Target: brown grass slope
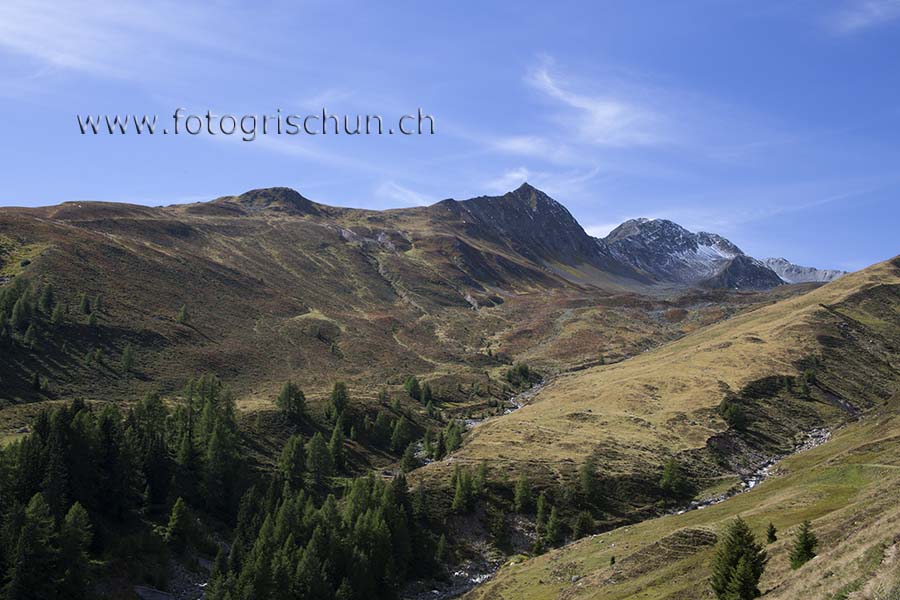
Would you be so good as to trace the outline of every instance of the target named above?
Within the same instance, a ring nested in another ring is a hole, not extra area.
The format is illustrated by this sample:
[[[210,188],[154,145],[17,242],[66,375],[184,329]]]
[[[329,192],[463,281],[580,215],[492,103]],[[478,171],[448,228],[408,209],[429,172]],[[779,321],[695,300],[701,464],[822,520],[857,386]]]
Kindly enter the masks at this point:
[[[453,465],[485,462],[511,480],[524,471],[538,484],[547,487],[573,481],[577,467],[590,456],[598,462],[598,475],[608,480],[610,491],[629,505],[621,511],[633,518],[642,502],[653,502],[662,464],[673,455],[683,461],[702,484],[714,485],[718,478],[747,469],[771,455],[789,451],[802,431],[839,423],[884,400],[894,391],[900,366],[900,259],[893,259],[801,295],[747,311],[616,364],[599,366],[561,376],[543,389],[525,408],[477,425],[451,460],[425,467],[419,477],[444,479]],[[737,398],[748,410],[751,422],[746,434],[729,430],[717,409],[725,397]],[[808,370],[814,373],[809,398],[797,392],[800,375]]]
[[[465,597],[469,600],[702,600],[714,597],[708,583],[717,537],[737,515],[745,519],[761,541],[770,522],[778,528],[778,542],[765,546],[770,559],[760,584],[762,598],[774,600],[824,599],[885,600],[900,595],[900,504],[896,503],[900,488],[900,395],[838,431],[827,443],[779,462],[775,476],[750,491],[705,509],[653,519],[583,539],[541,556],[505,567],[490,581]],[[816,558],[797,570],[790,568],[789,555],[797,528],[807,518],[819,540]]]
[[[603,271],[604,261],[588,255],[589,239],[566,210],[529,187],[502,197],[465,202],[445,201],[430,207],[379,212],[331,207],[312,202],[291,189],[273,188],[197,204],[156,208],[109,203],[67,203],[54,207],[0,210],[1,267],[4,274],[52,284],[71,312],[61,328],[41,331],[36,350],[5,346],[0,364],[0,400],[11,403],[48,398],[30,389],[34,372],[51,381],[51,398],[133,399],[148,391],[174,392],[196,373],[215,372],[234,388],[245,408],[269,408],[278,387],[290,377],[318,399],[337,378],[347,380],[358,398],[372,398],[382,383],[396,388],[406,374],[413,373],[432,378],[444,398],[478,408],[488,398],[472,396],[473,383],[487,396],[501,394],[496,379],[512,358],[524,358],[546,371],[562,370],[578,364],[630,355],[772,297],[752,294],[698,293],[671,300],[637,296],[643,283]],[[76,309],[79,294],[102,295],[104,307],[95,328]],[[117,365],[127,342],[136,347],[137,375],[123,374]],[[101,365],[85,365],[84,356],[99,347],[105,359]],[[175,321],[182,304],[191,316],[186,325]],[[509,224],[497,224],[502,214],[509,214]]]
[[[502,471],[509,472],[538,460],[542,466],[580,460],[606,438],[620,440],[614,462],[603,452],[595,453],[605,469],[637,470],[656,464],[678,450],[716,455],[718,445],[704,445],[704,434],[719,443],[730,437],[737,453],[767,448],[780,434],[777,423],[797,425],[803,421],[801,404],[808,405],[807,423],[834,426],[832,440],[780,462],[773,477],[751,491],[702,510],[647,520],[583,539],[533,559],[517,561],[468,596],[471,600],[616,599],[679,600],[713,598],[707,582],[715,541],[728,522],[739,515],[748,520],[761,540],[770,521],[780,530],[778,543],[767,546],[771,558],[761,584],[764,598],[831,598],[882,599],[900,595],[897,555],[900,544],[900,464],[900,258],[895,258],[802,296],[744,313],[626,362],[563,377],[530,407],[479,426],[459,456],[463,459],[487,455],[502,440],[543,431],[548,444],[504,445]],[[727,433],[711,412],[726,387],[742,389],[757,421],[746,434]],[[788,556],[794,531],[807,518],[820,538],[819,556],[796,572],[790,569]],[[792,376],[814,364],[815,376],[809,398],[796,399],[782,390],[766,391],[759,383],[772,381],[771,374]],[[565,418],[577,409],[601,419],[590,433],[584,419]],[[642,433],[626,426],[635,410],[649,425]],[[673,427],[672,412],[687,413],[686,431]],[[573,435],[580,447],[565,446],[562,435]],[[608,387],[597,381],[605,372],[616,387]],[[522,421],[533,410],[541,416]]]

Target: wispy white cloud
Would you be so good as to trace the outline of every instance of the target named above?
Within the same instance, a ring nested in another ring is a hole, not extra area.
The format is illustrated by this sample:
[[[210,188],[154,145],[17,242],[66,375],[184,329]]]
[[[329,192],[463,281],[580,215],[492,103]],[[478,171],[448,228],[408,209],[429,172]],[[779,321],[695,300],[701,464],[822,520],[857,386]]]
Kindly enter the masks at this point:
[[[401,206],[405,207],[414,206],[423,206],[433,203],[433,199],[421,193],[399,184],[393,181],[386,181],[379,184],[374,191],[376,197],[387,202],[390,206]]]
[[[727,189],[711,190],[699,196],[669,196],[663,206],[658,205],[652,214],[641,215],[651,218],[664,218],[672,220],[694,231],[707,231],[727,234],[742,229],[745,225],[789,215],[813,211],[828,205],[841,203],[864,196],[881,188],[883,184],[865,180],[796,181],[757,187],[743,186],[737,189]],[[729,202],[721,202],[726,197]]]
[[[668,142],[664,117],[637,100],[621,93],[587,94],[575,91],[559,76],[551,71],[553,61],[543,58],[526,76],[527,83],[550,98],[557,101],[574,114],[562,116],[559,121],[570,124],[582,142],[600,145],[619,147],[655,145]]]
[[[337,106],[347,104],[354,99],[355,93],[349,89],[337,88],[328,88],[300,100],[299,107],[312,111],[320,111],[324,108],[329,108],[333,109]]]
[[[900,18],[900,0],[854,0],[848,3],[846,7],[830,17],[827,22],[834,32],[844,35],[852,34],[887,24]]]
[[[559,164],[570,164],[582,162],[584,157],[579,155],[571,146],[564,141],[541,135],[513,135],[511,136],[500,136],[487,140],[488,147],[493,150],[508,154],[532,157]]]
[[[578,169],[564,171],[550,170],[536,171],[523,166],[508,169],[497,176],[482,183],[481,188],[490,192],[502,194],[515,189],[523,183],[527,182],[543,191],[564,204],[571,204],[577,201],[585,199],[585,192],[590,182],[596,178],[600,172],[600,168]]]
[[[531,175],[531,171],[523,166],[509,169],[498,176],[483,183],[483,188],[492,193],[505,193],[518,187],[529,179]]]
[[[213,17],[196,7],[168,0],[149,2],[122,0],[115,2],[92,0],[81,2],[73,0],[4,0],[0,5],[0,49],[30,58],[40,64],[112,78],[140,79],[146,77],[150,62],[173,59],[173,45],[196,47],[207,46],[222,51],[235,47],[226,32],[228,23],[227,14]]]

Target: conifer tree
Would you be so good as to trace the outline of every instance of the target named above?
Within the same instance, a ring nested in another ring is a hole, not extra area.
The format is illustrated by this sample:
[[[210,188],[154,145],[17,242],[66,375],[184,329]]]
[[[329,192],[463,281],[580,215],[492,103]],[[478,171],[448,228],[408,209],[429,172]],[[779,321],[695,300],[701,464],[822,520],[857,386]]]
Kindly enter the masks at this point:
[[[373,442],[378,446],[383,448],[389,446],[392,430],[392,426],[390,422],[390,419],[385,411],[381,410],[377,415],[373,427]]]
[[[219,545],[213,564],[213,568],[211,574],[211,579],[214,579],[220,576],[226,575],[228,571],[228,558],[225,545]]]
[[[816,556],[816,548],[818,544],[817,538],[811,529],[811,521],[805,520],[801,525],[797,533],[793,547],[789,555],[792,569],[797,569]]]
[[[432,429],[426,429],[422,442],[423,446],[423,451],[426,457],[433,457],[434,451],[434,435]]]
[[[295,593],[297,598],[327,598],[330,594],[327,583],[323,577],[321,560],[317,555],[316,551],[311,548],[313,541],[311,540],[308,546],[302,553],[302,557],[298,562],[294,577],[295,583]]]
[[[420,384],[418,380],[414,375],[409,375],[406,379],[404,383],[404,388],[408,395],[413,399],[417,401],[421,401],[421,389]]]
[[[422,387],[422,395],[421,402],[427,406],[432,406],[433,398],[433,393],[430,384],[426,382]],[[429,410],[429,415],[433,410],[433,408]]]
[[[97,313],[96,311],[92,311],[89,316],[88,323],[91,328],[96,328],[98,325],[98,320]]]
[[[293,490],[300,490],[303,486],[303,476],[305,469],[306,456],[302,436],[298,435],[294,435],[289,438],[282,451],[278,463],[278,469],[280,474]]]
[[[437,441],[435,445],[433,458],[436,460],[441,460],[446,456],[447,452],[446,447],[446,443],[443,431],[439,431]]]
[[[514,511],[520,514],[523,514],[529,511],[532,503],[530,485],[526,476],[523,474],[519,476],[516,482],[514,494]]]
[[[727,598],[735,600],[740,600],[756,598],[761,594],[758,588],[758,578],[754,574],[751,560],[746,556],[741,556],[730,580],[727,587]]]
[[[56,520],[61,520],[68,505],[68,477],[65,452],[61,438],[63,434],[57,430],[57,423],[58,419],[54,419],[54,430],[51,436],[48,451],[49,455],[45,474],[42,484],[42,493]]]
[[[21,296],[14,304],[11,312],[10,321],[10,325],[15,329],[21,331],[25,329],[29,323],[30,317],[30,312],[27,301],[26,296]]]
[[[173,492],[191,498],[196,498],[197,479],[200,475],[199,470],[200,459],[193,438],[192,426],[188,423],[184,428],[177,443],[177,447],[175,460],[176,464],[175,477]]]
[[[406,416],[402,416],[395,424],[393,433],[391,437],[391,447],[394,452],[401,452],[410,442],[413,435],[412,427]]]
[[[537,499],[536,510],[536,525],[539,532],[544,526],[547,516],[546,511],[547,503],[545,494],[542,490]]]
[[[473,484],[472,477],[469,471],[465,469],[457,469],[454,474],[455,484],[455,491],[451,506],[451,511],[458,513],[464,513],[470,511],[473,498]]]
[[[31,498],[25,510],[21,529],[14,547],[9,573],[9,581],[6,587],[6,600],[29,600],[37,598],[56,598],[56,581],[52,575],[57,571],[59,558],[58,537],[55,531],[52,514],[42,495],[38,493]]]
[[[238,582],[239,597],[249,600],[260,598],[271,598],[273,590],[273,558],[276,547],[274,541],[274,527],[271,516],[267,515],[257,538],[246,558],[246,564],[239,577]]]
[[[212,511],[219,512],[220,516],[227,516],[232,501],[233,469],[234,462],[228,433],[222,424],[217,424],[207,442],[203,468],[203,496],[207,507]]]
[[[415,454],[415,443],[409,443],[401,458],[400,465],[401,469],[404,473],[408,473],[419,467],[419,462]]]
[[[317,487],[321,488],[324,484],[325,480],[331,475],[332,468],[331,459],[327,445],[321,432],[317,432],[307,444],[306,448],[307,466],[307,470],[311,475]]]
[[[483,495],[487,490],[488,474],[487,465],[486,461],[482,461],[477,468],[473,482],[473,492],[479,495]]]
[[[167,526],[165,536],[166,541],[176,552],[180,553],[184,552],[192,537],[192,527],[191,518],[187,506],[183,498],[179,497],[173,506]]]
[[[289,380],[284,385],[276,399],[276,405],[287,419],[295,424],[301,422],[305,414],[305,396],[298,386]]]
[[[756,539],[746,522],[739,517],[730,524],[719,542],[712,566],[711,586],[718,600],[750,600],[759,596],[758,582],[764,570],[767,559],[765,551]]]
[[[579,489],[583,502],[589,505],[594,503],[598,495],[598,487],[596,475],[596,462],[593,457],[589,457],[582,465],[579,469],[578,473]]]
[[[460,447],[462,442],[462,427],[455,421],[448,425],[444,439],[445,443],[446,451],[448,454],[454,451]]]
[[[99,499],[99,506],[110,518],[123,519],[133,497],[129,487],[133,479],[132,463],[125,446],[125,441],[122,431],[122,417],[117,407],[106,405],[97,418],[96,433],[95,465],[94,470],[97,477],[97,492]]]
[[[187,325],[190,320],[190,316],[187,308],[185,304],[182,304],[177,314],[176,319],[177,323],[183,325]]]
[[[777,541],[777,530],[773,523],[770,522],[767,529],[767,543],[771,544]]]
[[[85,293],[80,294],[79,307],[80,312],[86,315],[91,313],[91,306],[90,301]]]
[[[546,543],[550,546],[557,546],[562,540],[562,526],[558,512],[557,507],[553,506],[551,510],[550,515],[547,521],[545,536]]]
[[[495,546],[505,552],[509,550],[510,544],[510,530],[503,512],[498,510],[490,519],[490,532]]]
[[[95,297],[93,303],[93,312],[102,312],[103,308],[102,300],[102,296],[99,292]]]
[[[88,553],[92,538],[92,528],[88,512],[76,501],[69,509],[61,526],[60,545],[60,550],[62,569],[62,578],[60,584],[61,599],[81,600],[87,597],[88,587],[89,558]]]
[[[342,471],[345,465],[344,447],[344,437],[342,423],[338,421],[334,428],[330,439],[328,448],[333,468],[338,471]]]
[[[674,500],[687,499],[694,494],[693,486],[683,473],[680,465],[675,458],[671,458],[666,462],[660,482],[660,487],[668,500]]]
[[[345,410],[349,402],[349,394],[347,386],[344,382],[339,381],[334,384],[330,398],[332,418],[336,420]]]

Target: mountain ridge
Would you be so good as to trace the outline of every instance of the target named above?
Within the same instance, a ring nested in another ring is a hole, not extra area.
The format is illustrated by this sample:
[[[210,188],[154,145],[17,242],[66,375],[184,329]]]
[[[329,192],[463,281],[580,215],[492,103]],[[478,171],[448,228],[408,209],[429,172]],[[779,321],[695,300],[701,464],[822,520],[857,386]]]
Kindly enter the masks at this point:
[[[832,281],[849,273],[846,271],[831,269],[821,269],[813,267],[804,267],[791,262],[784,258],[767,258],[762,260],[763,263],[778,274],[781,279],[788,283],[806,283],[810,282],[823,283]]]
[[[670,220],[641,218],[625,221],[598,242],[608,246],[614,256],[638,269],[647,271],[661,281],[675,284],[717,288],[752,289],[768,289],[786,283],[798,283],[802,280],[786,281],[765,262],[746,255],[738,246],[720,235],[703,231],[695,233]]]
[[[282,187],[260,188],[203,202],[155,207],[118,203],[68,202],[52,207],[5,209],[40,214],[53,219],[91,221],[112,218],[144,218],[158,211],[169,214],[208,217],[279,217],[309,219],[315,222],[350,221],[349,234],[354,237],[353,227],[364,223],[368,227],[381,225],[401,231],[410,219],[427,218],[435,228],[451,235],[463,234],[505,248],[541,269],[577,285],[603,285],[610,282],[602,274],[608,275],[627,286],[629,281],[638,286],[669,285],[709,288],[742,289],[769,289],[783,283],[827,282],[843,275],[842,271],[797,266],[783,259],[754,259],[721,235],[702,231],[695,233],[670,220],[641,218],[625,221],[603,238],[591,237],[563,204],[526,182],[516,189],[499,196],[480,196],[462,200],[446,199],[427,206],[379,211],[326,205],[310,200],[292,188]]]

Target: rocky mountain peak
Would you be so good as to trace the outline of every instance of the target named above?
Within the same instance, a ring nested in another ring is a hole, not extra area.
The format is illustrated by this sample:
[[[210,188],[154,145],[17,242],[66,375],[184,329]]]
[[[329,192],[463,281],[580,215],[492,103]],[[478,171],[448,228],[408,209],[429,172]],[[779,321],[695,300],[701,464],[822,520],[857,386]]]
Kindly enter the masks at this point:
[[[627,221],[615,229],[601,241],[608,247],[614,257],[652,275],[660,281],[685,285],[706,285],[716,287],[765,288],[781,285],[782,281],[775,273],[757,260],[747,256],[733,243],[721,236],[706,232],[695,233],[670,220],[641,218]]]
[[[784,258],[768,258],[763,260],[764,264],[778,274],[786,283],[825,282],[829,282],[839,278],[846,274],[847,271],[827,269],[819,269],[812,267],[806,267],[794,264]]]
[[[285,187],[275,187],[250,190],[240,195],[219,199],[225,202],[239,205],[246,210],[251,211],[269,210],[294,214],[319,214],[318,205],[303,196],[295,190]]]

